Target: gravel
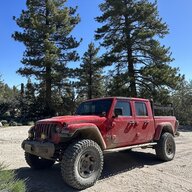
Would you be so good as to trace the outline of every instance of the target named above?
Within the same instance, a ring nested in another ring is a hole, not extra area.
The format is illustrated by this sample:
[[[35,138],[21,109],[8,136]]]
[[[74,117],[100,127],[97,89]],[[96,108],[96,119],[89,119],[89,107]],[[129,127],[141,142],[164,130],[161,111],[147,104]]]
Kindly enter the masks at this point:
[[[139,192],[143,191],[148,192],[192,192],[192,129],[186,129],[182,128],[180,131],[180,136],[175,138],[177,150],[174,160],[164,163],[156,159],[156,157],[153,149],[138,149],[128,152],[118,152],[107,154],[105,156],[105,160],[104,169],[101,177],[97,183],[92,187],[83,191],[90,192]],[[7,169],[15,170],[18,178],[25,180],[29,192],[51,192],[55,191],[60,192],[65,192],[76,191],[69,187],[63,182],[60,171],[60,165],[57,164],[51,169],[40,171],[36,171],[29,168],[24,159],[23,151],[20,146],[22,141],[26,138],[29,127],[23,126],[19,127],[0,128],[0,162],[4,162],[8,166]]]

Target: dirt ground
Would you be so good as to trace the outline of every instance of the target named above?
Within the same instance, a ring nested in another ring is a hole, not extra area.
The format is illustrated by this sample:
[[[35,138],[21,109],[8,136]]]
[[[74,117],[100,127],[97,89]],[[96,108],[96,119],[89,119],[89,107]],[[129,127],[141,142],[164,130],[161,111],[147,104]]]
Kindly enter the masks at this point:
[[[92,192],[192,192],[192,129],[182,128],[180,131],[180,136],[176,138],[177,151],[174,161],[163,163],[157,160],[153,149],[148,149],[143,150],[139,149],[129,152],[118,152],[105,155],[105,159],[103,173],[96,185],[83,191]],[[4,162],[8,166],[8,169],[16,170],[15,171],[19,179],[25,179],[27,186],[29,192],[68,192],[75,191],[64,183],[61,177],[59,164],[54,165],[52,169],[41,171],[35,171],[29,168],[24,159],[23,151],[20,146],[23,139],[27,138],[27,132],[29,127],[11,127],[9,128],[0,128],[0,162]]]

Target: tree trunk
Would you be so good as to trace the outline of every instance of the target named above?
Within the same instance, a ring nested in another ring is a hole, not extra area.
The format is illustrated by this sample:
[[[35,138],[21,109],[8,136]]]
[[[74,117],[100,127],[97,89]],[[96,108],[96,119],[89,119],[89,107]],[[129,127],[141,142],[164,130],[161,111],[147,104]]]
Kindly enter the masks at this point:
[[[45,113],[49,116],[55,115],[53,113],[52,104],[52,100],[51,96],[52,94],[51,89],[52,85],[51,74],[51,65],[48,61],[46,64],[46,73],[45,77],[46,91],[45,105],[46,105]],[[48,0],[45,1],[46,5],[46,26],[50,27],[49,26],[49,21],[48,19],[49,15],[49,11],[47,7],[48,1]],[[47,36],[47,33],[45,38],[49,38]],[[46,58],[46,53],[45,56]]]
[[[93,84],[92,80],[93,76],[92,78],[93,74],[92,63],[92,58],[90,55],[89,68],[89,75],[88,90],[88,99],[92,99],[93,91],[92,92],[93,87],[92,84]]]
[[[134,66],[132,61],[130,60],[132,59],[128,59],[131,61],[128,61],[128,71],[129,69],[128,73],[130,84],[130,89],[129,96],[133,97],[137,97],[136,85],[135,78]]]
[[[130,34],[129,24],[128,20],[127,15],[124,15],[125,19],[125,33],[127,45],[127,54],[128,70],[128,76],[130,85],[129,88],[128,92],[130,97],[137,97],[136,83],[135,74],[134,65],[134,61],[132,53],[132,46]]]
[[[51,116],[53,115],[52,103],[51,92],[51,83],[52,85],[51,80],[51,67],[46,67],[46,83],[45,81],[46,85],[46,99],[45,97],[46,110],[48,110],[47,113],[50,117]]]

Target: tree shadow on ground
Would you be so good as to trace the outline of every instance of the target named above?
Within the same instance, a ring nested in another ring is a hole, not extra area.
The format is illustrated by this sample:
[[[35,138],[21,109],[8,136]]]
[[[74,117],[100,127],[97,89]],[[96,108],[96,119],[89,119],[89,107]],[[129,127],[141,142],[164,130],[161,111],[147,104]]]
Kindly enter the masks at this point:
[[[63,182],[60,171],[60,164],[55,164],[52,169],[43,170],[39,171],[26,167],[15,170],[16,174],[19,179],[25,179],[28,191],[29,192],[50,192],[54,191],[61,192],[73,192],[77,191],[68,186]],[[105,179],[118,174],[125,172],[130,171],[136,168],[141,168],[145,166],[150,166],[161,163],[161,162],[157,160],[154,154],[148,153],[144,153],[137,151],[132,151],[128,152],[127,151],[123,152],[117,152],[113,153],[105,154],[104,159],[105,159],[103,172],[100,178],[100,180]]]
[[[192,132],[192,126],[186,125],[188,126],[181,126],[183,125],[179,126],[178,131],[181,132]]]
[[[100,179],[108,178],[108,177],[119,174],[125,172],[130,171],[136,168],[141,168],[145,166],[150,166],[162,163],[162,161],[159,161],[154,154],[150,153],[146,153],[138,151],[121,151],[123,152],[118,152],[110,153],[105,155],[105,162],[103,172]]]

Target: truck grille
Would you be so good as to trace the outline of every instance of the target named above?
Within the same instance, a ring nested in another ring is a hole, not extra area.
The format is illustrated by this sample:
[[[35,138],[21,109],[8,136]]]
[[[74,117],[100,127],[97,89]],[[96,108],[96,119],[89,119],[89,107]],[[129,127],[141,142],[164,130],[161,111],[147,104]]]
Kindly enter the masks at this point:
[[[37,124],[35,127],[35,131],[34,135],[36,139],[42,138],[41,137],[43,133],[45,135],[47,139],[51,139],[52,138],[52,134],[56,132],[56,130],[57,124]]]

